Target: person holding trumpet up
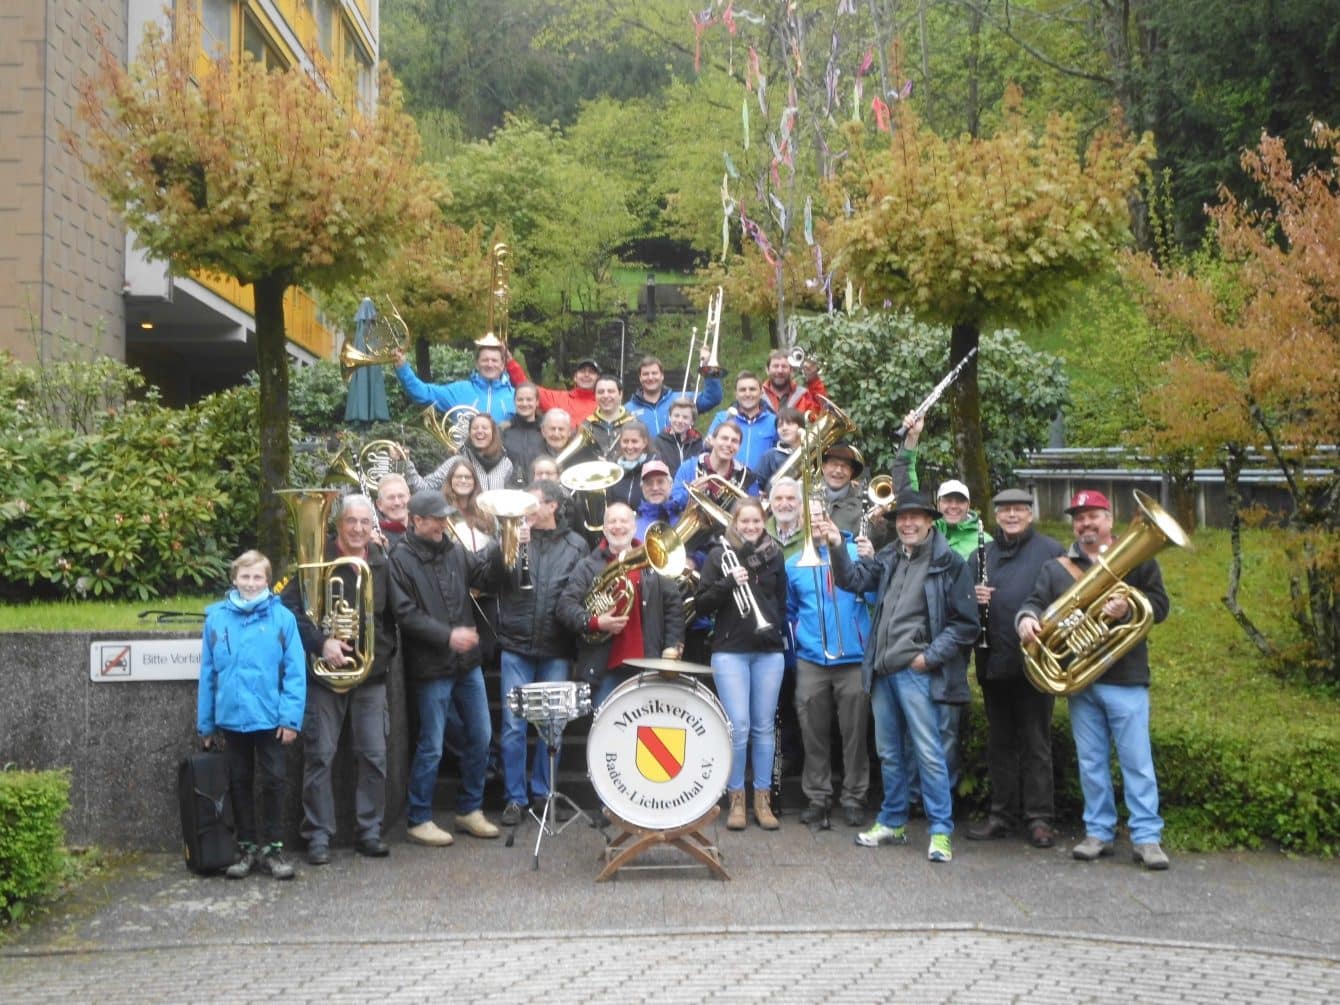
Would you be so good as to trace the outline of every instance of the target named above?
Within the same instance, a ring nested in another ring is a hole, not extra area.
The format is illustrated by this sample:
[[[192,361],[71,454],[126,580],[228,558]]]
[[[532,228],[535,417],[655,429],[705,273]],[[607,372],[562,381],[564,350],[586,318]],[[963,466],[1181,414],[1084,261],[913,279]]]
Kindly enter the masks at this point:
[[[732,726],[733,755],[727,788],[729,799],[728,830],[742,830],[746,827],[745,786],[746,755],[752,768],[754,816],[761,828],[774,831],[779,825],[769,801],[775,746],[775,717],[784,668],[782,625],[786,594],[786,573],[781,546],[765,532],[765,510],[756,498],[741,499],[721,542],[711,549],[701,573],[701,584],[696,595],[696,611],[716,616],[711,661],[715,686]]]

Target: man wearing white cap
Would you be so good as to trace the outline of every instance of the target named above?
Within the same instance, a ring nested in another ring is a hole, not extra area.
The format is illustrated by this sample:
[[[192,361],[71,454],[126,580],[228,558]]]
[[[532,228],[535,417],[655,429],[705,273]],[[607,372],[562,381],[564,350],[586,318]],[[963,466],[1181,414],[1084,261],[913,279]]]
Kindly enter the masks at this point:
[[[949,479],[941,483],[935,495],[937,505],[942,515],[935,526],[946,538],[952,550],[965,560],[970,559],[982,543],[980,536],[982,526],[978,512],[970,508],[970,492],[965,483],[957,479]],[[897,496],[910,489],[919,490],[919,480],[916,469],[917,445],[924,423],[924,417],[910,414],[903,419],[908,431],[891,471]]]

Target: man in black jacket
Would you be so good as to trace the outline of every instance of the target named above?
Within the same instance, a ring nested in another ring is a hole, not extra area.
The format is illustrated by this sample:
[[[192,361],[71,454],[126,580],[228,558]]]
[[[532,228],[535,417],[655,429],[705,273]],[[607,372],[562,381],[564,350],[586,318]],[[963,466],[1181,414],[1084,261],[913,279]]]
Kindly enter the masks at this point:
[[[1085,862],[1113,854],[1117,818],[1110,767],[1111,747],[1115,745],[1122,774],[1134,860],[1151,870],[1168,869],[1169,861],[1160,844],[1163,821],[1159,814],[1159,797],[1149,733],[1149,694],[1150,672],[1147,639],[1142,638],[1093,683],[1067,697],[1084,801],[1085,838],[1071,850],[1074,858]],[[1071,516],[1075,540],[1066,555],[1047,562],[1015,622],[1021,640],[1026,646],[1037,639],[1043,613],[1114,543],[1112,509],[1103,492],[1080,489],[1065,512]],[[1154,623],[1165,620],[1170,606],[1158,563],[1152,558],[1133,568],[1123,581],[1143,594],[1150,604]],[[1130,603],[1122,596],[1109,597],[1102,609],[1110,624],[1130,618]]]
[[[684,629],[681,595],[676,581],[644,567],[627,575],[633,594],[631,608],[623,614],[605,613],[593,618],[584,607],[585,596],[606,566],[641,543],[634,539],[635,514],[626,504],[616,503],[607,506],[603,528],[604,539],[575,569],[561,593],[556,616],[567,630],[580,635],[573,677],[591,683],[593,705],[598,707],[618,685],[636,673],[622,668],[625,659],[639,657],[679,658],[683,651]]]
[[[498,828],[484,817],[482,806],[491,725],[480,660],[479,639],[471,606],[470,587],[483,590],[495,587],[503,573],[499,549],[491,540],[480,553],[463,546],[448,528],[451,510],[440,492],[428,489],[414,494],[409,507],[411,527],[390,560],[390,575],[396,613],[404,635],[406,673],[415,690],[421,729],[411,765],[408,793],[409,840],[431,846],[451,845],[452,836],[432,822],[432,799],[441,758],[448,713],[454,707],[462,726],[461,779],[456,798],[455,827],[480,838],[497,837]]]
[[[559,597],[572,572],[589,551],[584,540],[564,524],[560,517],[565,501],[564,491],[556,481],[533,482],[527,490],[537,499],[538,508],[517,531],[522,553],[515,570],[510,571],[499,593],[499,619],[497,631],[501,653],[502,733],[500,744],[506,802],[501,820],[506,827],[520,823],[527,803],[526,760],[526,720],[512,712],[506,700],[513,688],[536,682],[568,681],[573,650],[572,639],[559,622],[556,614]],[[537,739],[529,789],[537,802],[546,800],[549,789],[547,745]]]
[[[1024,676],[1022,654],[1013,621],[1032,590],[1044,563],[1064,553],[1062,544],[1036,531],[1032,496],[1020,488],[1003,489],[993,499],[996,528],[982,555],[971,560],[979,609],[987,612],[987,649],[976,649],[977,675],[983,694],[988,725],[986,756],[991,792],[989,818],[967,830],[970,841],[1007,837],[1022,821],[1026,824],[1031,845],[1041,848],[1053,847],[1054,796],[1051,733],[1054,696],[1037,691]],[[985,582],[981,581],[978,562],[985,558]]]
[[[978,635],[977,611],[969,569],[933,525],[940,515],[924,496],[910,490],[898,498],[893,514],[898,539],[875,554],[853,563],[842,544],[841,532],[829,521],[827,525],[834,583],[853,593],[879,592],[862,667],[863,680],[870,695],[885,794],[875,825],[857,836],[856,844],[867,847],[907,843],[909,753],[916,757],[931,838],[927,856],[932,863],[952,860],[952,797],[943,745],[940,741],[938,703],[962,704],[970,700],[966,675],[967,651]],[[911,739],[912,751],[906,751],[902,739],[905,724]],[[869,548],[858,543],[858,554]]]
[[[336,534],[325,543],[325,562],[340,556],[362,559],[369,567],[373,589],[374,650],[369,673],[361,683],[351,689],[337,690],[312,672],[312,660],[320,658],[336,669],[348,666],[356,646],[326,634],[307,614],[299,575],[292,578],[282,592],[282,601],[295,614],[303,646],[309,657],[308,685],[303,727],[303,820],[299,830],[307,843],[307,861],[320,866],[330,861],[329,845],[337,826],[331,772],[344,722],[349,719],[357,776],[354,805],[356,851],[369,857],[385,857],[389,851],[381,836],[386,801],[387,739],[387,673],[397,649],[396,623],[393,611],[386,555],[371,538],[378,523],[373,503],[365,494],[344,496],[336,520]],[[356,604],[355,572],[349,563],[336,567],[331,574],[342,582],[347,603]]]

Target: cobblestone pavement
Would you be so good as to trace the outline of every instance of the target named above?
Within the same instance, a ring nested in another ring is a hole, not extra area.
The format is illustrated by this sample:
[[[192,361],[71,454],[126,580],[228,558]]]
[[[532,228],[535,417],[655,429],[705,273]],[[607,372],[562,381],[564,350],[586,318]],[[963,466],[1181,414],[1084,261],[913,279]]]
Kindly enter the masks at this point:
[[[219,996],[231,1001],[342,1002],[496,1001],[745,1002],[1169,1002],[1334,1002],[1340,995],[1340,964],[1326,960],[1185,944],[1159,944],[989,931],[804,931],[762,930],[657,934],[455,938],[385,942],[275,944],[232,943],[0,960],[0,982],[8,1002],[170,1002]]]
[[[788,814],[780,831],[713,832],[733,880],[712,880],[701,868],[624,873],[613,883],[593,884],[603,843],[598,832],[580,825],[544,843],[539,870],[533,867],[534,825],[519,831],[515,845],[460,837],[452,849],[408,845],[401,827],[390,835],[391,857],[374,861],[337,848],[330,866],[300,866],[297,880],[281,884],[260,875],[240,882],[191,876],[173,854],[135,855],[64,897],[0,947],[0,1003],[239,1001],[555,1001],[1147,1002],[1340,1001],[1340,861],[1289,858],[1272,852],[1174,856],[1170,872],[1149,874],[1131,863],[1128,845],[1100,863],[1075,863],[1067,840],[1044,852],[1017,840],[980,843],[956,840],[952,864],[926,862],[924,822],[914,823],[912,847],[868,849],[854,847],[850,828],[811,832]],[[659,849],[648,860],[665,867],[685,860],[671,849]]]

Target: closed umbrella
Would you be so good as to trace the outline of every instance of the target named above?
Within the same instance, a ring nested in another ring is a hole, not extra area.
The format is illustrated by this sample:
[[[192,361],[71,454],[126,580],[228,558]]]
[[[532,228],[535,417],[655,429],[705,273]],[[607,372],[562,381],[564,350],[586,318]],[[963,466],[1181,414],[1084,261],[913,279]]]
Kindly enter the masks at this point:
[[[346,403],[345,422],[369,424],[375,421],[389,421],[389,412],[384,382],[383,368],[379,366],[361,366],[355,370],[349,385]],[[355,348],[366,351],[368,337],[377,318],[376,308],[371,298],[363,298],[355,316]]]

